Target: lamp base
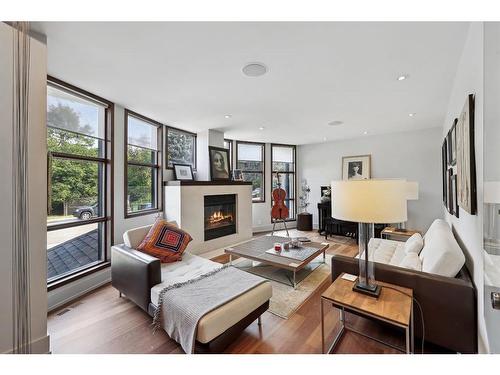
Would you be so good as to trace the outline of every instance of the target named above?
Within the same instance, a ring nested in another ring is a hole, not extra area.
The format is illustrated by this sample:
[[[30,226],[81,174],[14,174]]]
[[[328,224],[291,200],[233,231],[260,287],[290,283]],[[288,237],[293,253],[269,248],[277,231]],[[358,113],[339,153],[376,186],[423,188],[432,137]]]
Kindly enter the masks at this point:
[[[381,290],[381,286],[376,284],[372,285],[368,285],[362,284],[359,281],[353,286],[352,290],[356,292],[370,296],[377,298],[379,297]]]

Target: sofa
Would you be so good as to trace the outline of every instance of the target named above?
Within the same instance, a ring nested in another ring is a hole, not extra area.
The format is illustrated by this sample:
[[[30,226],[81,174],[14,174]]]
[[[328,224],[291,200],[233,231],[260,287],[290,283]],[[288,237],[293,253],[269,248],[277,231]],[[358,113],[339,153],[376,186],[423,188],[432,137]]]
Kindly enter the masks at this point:
[[[465,264],[465,257],[452,232],[450,227],[444,220],[436,219],[423,237],[423,247],[419,250],[411,249],[403,242],[379,239],[372,239],[369,244],[369,260],[373,261],[376,280],[390,283],[413,289],[414,296],[422,308],[425,330],[425,341],[455,352],[466,353],[477,353],[477,293],[469,272]],[[343,273],[359,274],[359,259],[337,255],[332,256],[332,282]],[[422,323],[418,306],[414,304],[415,337],[422,337]]]
[[[156,312],[160,292],[163,288],[193,279],[222,267],[222,264],[185,252],[181,261],[170,263],[161,263],[159,259],[139,251],[135,250],[147,234],[152,225],[148,225],[127,231],[123,237],[125,243],[113,246],[111,250],[111,270],[112,286],[151,316]],[[251,323],[260,319],[260,315],[268,309],[272,291],[271,282],[265,282],[205,315],[199,322],[196,336],[195,353],[220,353],[237,338],[240,333]]]

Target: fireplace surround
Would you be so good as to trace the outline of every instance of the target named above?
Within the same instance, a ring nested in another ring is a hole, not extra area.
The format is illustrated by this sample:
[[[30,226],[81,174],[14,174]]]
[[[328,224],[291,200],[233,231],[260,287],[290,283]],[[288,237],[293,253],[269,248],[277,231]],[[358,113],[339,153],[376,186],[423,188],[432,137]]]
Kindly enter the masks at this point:
[[[236,194],[221,194],[219,195],[208,195],[204,196],[204,240],[206,241],[236,233],[237,214],[236,209]]]

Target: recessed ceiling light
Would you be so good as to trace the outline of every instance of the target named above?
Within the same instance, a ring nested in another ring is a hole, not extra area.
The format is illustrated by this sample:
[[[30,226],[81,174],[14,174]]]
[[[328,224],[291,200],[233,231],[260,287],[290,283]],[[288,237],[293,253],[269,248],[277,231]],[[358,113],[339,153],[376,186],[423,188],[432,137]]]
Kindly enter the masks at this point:
[[[258,62],[252,62],[254,63],[249,63],[245,65],[242,69],[242,72],[247,76],[252,77],[256,77],[264,75],[267,71],[268,70],[266,66],[262,63]]]
[[[363,134],[366,135],[368,134],[368,131],[364,131]]]
[[[330,122],[327,124],[330,126],[338,126],[343,124],[343,121],[335,120]]]
[[[261,131],[265,129],[266,128],[262,126],[258,128],[260,129],[258,130],[262,130]]]
[[[324,136],[323,141],[327,141],[327,138],[325,137]]]
[[[409,113],[409,117],[414,117],[416,114],[417,113]]]
[[[400,81],[401,81],[405,80],[409,78],[409,74],[405,74],[398,76],[397,80]]]
[[[224,116],[227,120],[228,119],[232,117],[232,115],[228,114]]]

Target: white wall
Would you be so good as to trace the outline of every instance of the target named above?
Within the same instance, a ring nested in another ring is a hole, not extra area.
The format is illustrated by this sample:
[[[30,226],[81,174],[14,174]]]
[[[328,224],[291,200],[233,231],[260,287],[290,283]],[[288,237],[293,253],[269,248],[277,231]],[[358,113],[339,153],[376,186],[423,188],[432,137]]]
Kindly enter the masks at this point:
[[[470,215],[461,208],[459,214],[460,218],[451,215],[443,208],[445,218],[451,225],[457,239],[466,254],[467,264],[478,292],[478,333],[479,349],[482,353],[487,350],[487,338],[484,319],[484,299],[483,292],[484,286],[483,275],[482,230],[483,220],[482,216],[483,206],[483,103],[483,23],[475,22],[471,24],[457,70],[452,91],[450,97],[442,132],[442,138],[446,135],[454,120],[461,112],[468,94],[475,94],[475,138],[478,204],[478,211],[477,215]]]
[[[298,151],[299,179],[306,179],[311,189],[309,210],[313,215],[313,222],[316,228],[318,224],[318,214],[317,205],[320,201],[320,186],[330,185],[332,180],[340,180],[342,176],[342,157],[347,156],[371,154],[371,172],[373,178],[405,178],[410,181],[417,181],[419,185],[419,200],[408,202],[408,228],[425,231],[435,218],[442,218],[441,175],[441,128],[431,128],[412,132],[404,132],[382,135],[370,136],[354,139],[299,146]]]
[[[31,38],[31,56],[29,114],[29,147],[28,151],[29,187],[29,228],[30,242],[29,247],[31,267],[30,280],[32,353],[47,353],[49,349],[49,338],[47,334],[46,243],[46,190],[39,187],[46,186],[46,108],[46,45]],[[12,351],[13,322],[12,317],[12,227],[12,162],[12,109],[13,99],[12,92],[13,72],[12,57],[13,29],[4,23],[0,23],[0,67],[0,93],[0,125],[0,175],[5,176],[0,186],[0,194],[5,204],[0,205],[0,235],[2,239],[0,250],[0,320],[0,353]]]

